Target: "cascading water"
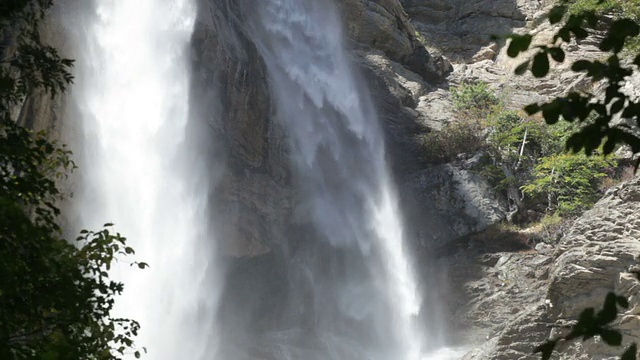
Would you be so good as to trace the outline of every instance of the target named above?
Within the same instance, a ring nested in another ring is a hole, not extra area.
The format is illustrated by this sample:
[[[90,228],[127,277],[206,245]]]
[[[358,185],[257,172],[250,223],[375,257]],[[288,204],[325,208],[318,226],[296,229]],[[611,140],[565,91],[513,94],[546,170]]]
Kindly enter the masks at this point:
[[[417,360],[423,351],[423,337],[416,323],[420,305],[416,281],[403,246],[403,229],[393,187],[385,160],[384,139],[368,94],[352,70],[343,45],[340,20],[333,5],[326,1],[304,0],[262,0],[244,2],[248,31],[266,63],[276,107],[276,116],[288,133],[296,184],[301,194],[300,217],[307,219],[320,242],[330,243],[331,249],[322,253],[320,248],[294,255],[290,269],[292,285],[292,307],[298,307],[304,335],[298,337],[315,339],[317,352],[294,351],[289,347],[279,352],[282,359],[356,359]]]
[[[222,285],[207,214],[209,170],[195,159],[207,146],[189,136],[189,87],[188,46],[195,19],[195,7],[187,0],[112,0],[81,3],[92,8],[86,33],[78,34],[78,74],[73,93],[82,135],[76,135],[84,181],[76,201],[79,226],[94,228],[113,221],[137,252],[136,257],[152,266],[142,272],[121,263],[116,274],[125,281],[125,294],[117,303],[117,314],[139,320],[143,326],[138,342],[149,349],[148,359],[172,359],[379,360],[453,359],[458,355],[445,352],[428,355],[439,343],[427,336],[417,321],[421,303],[416,279],[404,247],[403,231],[395,191],[386,163],[383,134],[366,89],[353,70],[344,47],[340,20],[331,1],[303,0],[237,0],[225,5],[241,9],[241,20],[235,18],[255,45],[266,65],[277,119],[287,132],[296,191],[300,197],[295,219],[304,229],[300,238],[288,239],[280,250],[285,269],[279,289],[287,297],[267,320],[261,318],[258,330],[230,326],[234,320],[216,315]],[[249,320],[256,309],[239,307]]]
[[[115,222],[117,230],[129,239],[129,244],[136,249],[135,259],[150,263],[150,268],[139,270],[124,262],[117,266],[115,275],[126,284],[124,294],[117,300],[115,312],[120,316],[133,318],[143,324],[136,344],[147,347],[149,359],[210,359],[215,350],[217,338],[214,318],[218,288],[213,263],[210,231],[206,217],[207,179],[194,163],[199,144],[186,141],[189,106],[189,43],[195,20],[195,5],[188,0],[118,0],[87,2],[80,7],[88,7],[85,22],[71,27],[85,30],[78,36],[76,85],[73,90],[77,121],[76,127],[84,130],[83,134],[75,134],[83,177],[75,205],[78,215],[77,225],[94,229],[106,222]]]

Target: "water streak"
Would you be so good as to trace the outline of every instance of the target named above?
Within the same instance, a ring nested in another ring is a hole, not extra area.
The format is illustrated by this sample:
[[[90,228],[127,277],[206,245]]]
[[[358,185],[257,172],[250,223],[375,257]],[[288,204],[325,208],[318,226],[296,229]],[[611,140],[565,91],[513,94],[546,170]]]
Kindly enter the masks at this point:
[[[366,88],[353,70],[344,47],[340,20],[332,3],[325,1],[303,0],[266,0],[252,3],[249,30],[267,66],[273,95],[277,105],[277,117],[288,132],[294,171],[302,199],[299,211],[302,218],[307,218],[322,239],[347,255],[335,261],[342,270],[331,269],[336,275],[328,279],[320,266],[313,264],[321,255],[316,252],[300,260],[302,269],[315,291],[313,303],[323,304],[323,308],[311,308],[315,336],[324,339],[351,338],[363,348],[356,358],[346,352],[324,356],[333,359],[347,359],[358,358],[415,360],[420,358],[422,342],[420,329],[416,324],[420,301],[415,278],[403,244],[403,227],[392,182],[387,168],[383,135]],[[327,346],[335,350],[340,345]]]
[[[80,215],[76,221],[78,226],[96,228],[105,222],[115,222],[117,230],[127,237],[136,251],[136,258],[149,263],[151,267],[141,272],[122,262],[115,270],[116,276],[125,282],[125,293],[116,301],[116,315],[137,319],[142,325],[138,344],[147,347],[150,359],[209,359],[217,340],[214,318],[218,288],[212,267],[211,232],[207,225],[207,181],[196,168],[194,158],[198,152],[197,144],[188,143],[186,130],[189,116],[189,43],[195,20],[195,5],[188,0],[111,0],[95,2],[87,18],[89,24],[77,45],[78,63],[73,98],[79,115],[76,126],[84,131],[76,137],[83,180],[75,205]]]

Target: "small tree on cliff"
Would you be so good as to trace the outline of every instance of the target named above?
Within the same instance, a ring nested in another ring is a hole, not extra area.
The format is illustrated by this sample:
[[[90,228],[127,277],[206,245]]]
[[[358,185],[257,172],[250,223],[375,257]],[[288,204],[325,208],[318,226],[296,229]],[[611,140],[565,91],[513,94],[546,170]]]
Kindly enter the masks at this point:
[[[38,31],[46,12],[52,5],[51,0],[0,0],[0,147],[0,359],[116,359],[127,351],[141,356],[132,343],[140,326],[135,320],[112,318],[111,313],[116,296],[122,292],[124,284],[110,280],[108,272],[113,261],[134,253],[120,234],[110,233],[110,223],[100,232],[83,231],[77,239],[77,247],[62,238],[58,218],[60,211],[56,205],[62,195],[57,185],[75,166],[66,147],[50,140],[45,133],[35,133],[18,125],[12,115],[35,90],[43,90],[54,96],[62,92],[72,80],[70,72],[71,60],[60,57],[55,49],[42,43]],[[141,268],[147,267],[145,263],[135,263]]]

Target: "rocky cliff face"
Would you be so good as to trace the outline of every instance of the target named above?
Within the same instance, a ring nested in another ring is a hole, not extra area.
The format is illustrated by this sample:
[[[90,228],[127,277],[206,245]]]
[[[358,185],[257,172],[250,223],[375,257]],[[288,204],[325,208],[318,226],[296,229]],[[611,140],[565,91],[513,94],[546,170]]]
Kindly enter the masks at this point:
[[[519,61],[507,58],[501,45],[491,41],[490,34],[535,30],[541,42],[548,40],[554,30],[537,21],[551,1],[523,0],[479,1],[401,0],[339,0],[353,59],[367,79],[386,133],[389,155],[416,248],[429,259],[437,248],[438,268],[448,270],[440,285],[447,288],[450,316],[462,343],[487,343],[467,355],[471,359],[532,359],[531,350],[539,343],[561,330],[584,306],[598,306],[605,292],[613,289],[630,294],[637,286],[631,272],[638,253],[637,228],[629,219],[633,211],[636,182],[613,192],[582,220],[556,251],[547,246],[533,244],[515,234],[495,243],[495,238],[485,240],[471,235],[505,218],[508,207],[485,180],[470,170],[479,159],[463,157],[453,163],[431,167],[424,166],[420,135],[440,128],[454,117],[448,87],[463,81],[480,80],[509,95],[507,101],[515,108],[585,85],[578,76],[552,76],[542,81],[522,76],[515,81],[512,72]],[[248,273],[262,279],[252,293],[254,298],[270,298],[261,315],[253,314],[251,320],[268,323],[286,297],[286,287],[282,288],[281,243],[304,239],[304,224],[295,218],[296,196],[290,184],[288,156],[282,129],[273,119],[264,66],[254,47],[242,30],[242,15],[234,1],[202,0],[194,40],[194,87],[199,117],[212,126],[220,149],[212,149],[212,161],[227,171],[217,181],[216,196],[218,229],[223,229],[224,254],[240,256],[230,267],[223,313],[232,318],[243,318],[233,307],[234,299],[246,297],[232,284],[245,282]],[[599,56],[592,42],[587,41],[567,47],[568,59]],[[574,344],[563,349],[564,357],[607,352],[603,346]],[[636,319],[633,310],[621,323],[628,328]],[[603,217],[603,210],[622,204],[627,204]],[[430,276],[428,267],[424,268],[425,277]]]
[[[533,348],[547,339],[557,339],[567,334],[570,326],[574,324],[581,311],[588,307],[601,308],[605,295],[612,291],[630,300],[630,306],[613,324],[624,333],[624,346],[640,338],[640,301],[638,294],[640,287],[639,269],[640,253],[640,223],[636,217],[640,207],[640,179],[636,179],[612,189],[589,211],[576,222],[570,232],[560,243],[554,252],[548,280],[544,286],[544,299],[532,297],[528,307],[510,320],[507,325],[489,342],[469,355],[466,359],[538,359],[530,353]],[[559,359],[595,359],[614,358],[623,352],[623,348],[608,346],[598,339],[582,342],[559,343]]]
[[[339,4],[354,60],[368,81],[387,135],[388,151],[403,200],[405,212],[417,240],[422,244],[444,244],[448,241],[485,228],[488,224],[504,219],[506,212],[505,201],[495,195],[485,180],[470,173],[464,163],[425,170],[421,134],[439,128],[452,118],[447,86],[449,82],[467,78],[486,78],[494,83],[499,83],[483,73],[501,70],[505,75],[510,72],[501,65],[469,68],[460,65],[453,67],[437,47],[427,51],[425,38],[436,24],[416,20],[425,6],[439,6],[428,1],[401,2],[396,0],[340,0]],[[208,94],[215,83],[220,90],[204,103],[213,105],[205,113],[217,112],[216,132],[223,135],[218,143],[225,143],[225,156],[220,160],[230,172],[220,180],[219,192],[224,209],[222,218],[229,215],[219,228],[225,228],[224,238],[229,240],[229,252],[237,254],[266,252],[271,243],[281,241],[295,224],[288,223],[296,202],[287,182],[287,158],[282,131],[269,119],[270,103],[263,67],[250,40],[243,35],[242,18],[235,3],[223,1],[202,1],[200,18],[194,39],[196,94]],[[517,6],[506,14],[503,6],[490,5],[502,10],[496,14],[482,2],[471,6],[461,2],[453,3],[441,23],[467,21],[496,23],[490,17],[512,17],[506,26],[484,28],[483,45],[494,31],[505,31],[514,26],[524,24],[525,15],[519,15]],[[531,98],[528,90],[521,98]],[[268,191],[246,191],[264,188]],[[452,48],[457,54],[465,51]]]

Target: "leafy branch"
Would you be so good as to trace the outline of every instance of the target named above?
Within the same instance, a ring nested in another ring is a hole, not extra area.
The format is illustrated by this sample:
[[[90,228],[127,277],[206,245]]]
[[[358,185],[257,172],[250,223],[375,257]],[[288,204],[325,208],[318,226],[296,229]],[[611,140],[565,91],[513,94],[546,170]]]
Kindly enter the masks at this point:
[[[582,91],[574,91],[542,104],[535,103],[525,107],[525,111],[529,114],[541,113],[548,124],[556,124],[560,119],[581,124],[567,140],[566,147],[574,152],[584,151],[588,156],[600,148],[605,155],[612,153],[619,146],[626,145],[635,153],[640,152],[640,102],[622,90],[627,80],[640,67],[640,53],[631,61],[627,61],[621,54],[627,42],[640,34],[640,26],[631,18],[620,18],[613,21],[597,14],[595,10],[587,10],[575,13],[568,13],[569,2],[565,0],[551,9],[548,15],[549,22],[554,25],[564,21],[554,35],[551,43],[533,47],[534,53],[531,58],[519,65],[515,70],[516,74],[523,74],[528,70],[537,78],[549,75],[551,62],[563,63],[566,57],[562,45],[574,40],[579,41],[588,37],[591,29],[602,27],[608,29],[598,46],[601,51],[610,53],[606,61],[594,60],[578,60],[572,64],[571,71],[583,74],[593,82],[603,82],[605,86],[604,96]],[[513,34],[508,36],[511,40],[507,50],[508,56],[515,57],[530,49],[533,37],[529,34],[521,35]]]
[[[605,299],[603,309],[596,313],[594,308],[588,308],[582,311],[577,322],[571,329],[568,335],[556,340],[549,340],[537,347],[533,353],[541,353],[541,360],[549,360],[557,344],[562,341],[571,341],[580,338],[585,341],[598,336],[607,344],[611,346],[621,346],[623,337],[621,332],[611,327],[618,315],[618,306],[627,309],[629,305],[626,299],[613,293],[608,293]],[[636,360],[637,344],[633,343],[625,351],[621,356],[621,360]]]

